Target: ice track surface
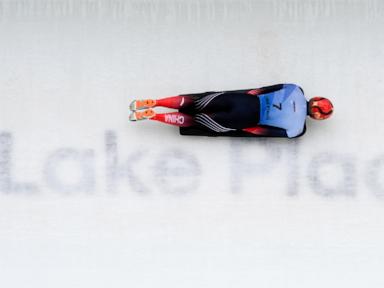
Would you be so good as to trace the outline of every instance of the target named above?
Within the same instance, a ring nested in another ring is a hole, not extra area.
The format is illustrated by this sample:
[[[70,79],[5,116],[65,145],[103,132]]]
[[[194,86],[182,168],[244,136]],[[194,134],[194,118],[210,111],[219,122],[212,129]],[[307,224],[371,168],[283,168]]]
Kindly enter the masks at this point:
[[[261,287],[383,287],[384,231],[384,112],[384,5],[382,1],[224,1],[100,1],[0,0],[0,287],[8,287]],[[179,136],[178,129],[153,122],[128,123],[128,104],[135,98],[158,97],[186,93],[259,87],[277,83],[297,83],[303,87],[308,97],[319,95],[332,98],[335,108],[334,118],[324,122],[308,122],[308,130],[304,138],[293,140],[238,139]]]

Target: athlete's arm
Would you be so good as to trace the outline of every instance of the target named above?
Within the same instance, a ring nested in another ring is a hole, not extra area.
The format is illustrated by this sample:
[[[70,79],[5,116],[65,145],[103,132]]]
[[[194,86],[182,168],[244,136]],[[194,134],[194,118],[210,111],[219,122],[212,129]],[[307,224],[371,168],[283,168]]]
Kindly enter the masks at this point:
[[[277,84],[275,85],[262,87],[260,88],[248,90],[246,93],[252,95],[257,95],[269,93],[277,91],[281,89],[286,85],[284,84]]]
[[[242,129],[245,132],[250,133],[256,135],[267,137],[288,137],[286,130],[281,128],[278,128],[270,126],[257,126],[253,127]]]
[[[260,94],[264,94],[274,92],[279,90],[283,88],[285,84],[277,84],[275,85],[262,87],[258,89],[262,91],[261,92]]]
[[[275,85],[262,87],[260,88],[244,90],[239,90],[245,92],[252,95],[257,95],[269,93],[277,91],[283,88],[294,87],[292,88],[297,87],[304,93],[303,89],[299,86],[295,84],[277,84]]]
[[[276,85],[261,87],[262,88],[253,89],[246,91],[247,94],[254,95],[254,96],[269,93],[274,92],[279,90],[283,88],[286,84],[276,84]]]
[[[282,89],[283,87],[287,85],[292,85],[290,84],[276,84],[276,85],[261,87],[262,88],[246,89],[239,90],[219,91],[211,91],[202,93],[186,94],[182,94],[179,96],[189,96],[193,98],[200,98],[210,94],[221,92],[226,93],[230,93],[234,94],[235,93],[239,93],[244,94],[244,93],[252,95],[258,95],[262,94],[269,93]]]
[[[283,88],[285,84],[275,84],[277,85],[267,86],[259,88],[236,90],[224,91],[222,92],[229,93],[242,93],[242,94],[246,93],[252,95],[259,95],[261,94],[273,92],[279,90]],[[213,93],[215,92],[210,92]]]

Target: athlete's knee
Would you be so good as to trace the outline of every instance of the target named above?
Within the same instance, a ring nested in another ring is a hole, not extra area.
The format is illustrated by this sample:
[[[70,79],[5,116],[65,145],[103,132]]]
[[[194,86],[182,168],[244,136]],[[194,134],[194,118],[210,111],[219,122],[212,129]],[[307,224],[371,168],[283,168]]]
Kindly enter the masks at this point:
[[[196,100],[195,101],[195,106],[197,111],[214,111],[226,108],[224,107],[228,105],[227,104],[225,100],[224,102],[221,96],[226,92],[216,92],[204,96]]]

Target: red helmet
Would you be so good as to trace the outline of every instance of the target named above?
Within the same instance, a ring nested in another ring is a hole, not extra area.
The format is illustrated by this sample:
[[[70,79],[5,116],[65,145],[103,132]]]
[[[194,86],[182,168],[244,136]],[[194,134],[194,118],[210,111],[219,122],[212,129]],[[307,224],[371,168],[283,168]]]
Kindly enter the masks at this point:
[[[333,111],[333,105],[329,99],[322,97],[315,97],[310,99],[308,106],[308,113],[310,117],[317,120],[321,120],[329,118],[332,115]]]

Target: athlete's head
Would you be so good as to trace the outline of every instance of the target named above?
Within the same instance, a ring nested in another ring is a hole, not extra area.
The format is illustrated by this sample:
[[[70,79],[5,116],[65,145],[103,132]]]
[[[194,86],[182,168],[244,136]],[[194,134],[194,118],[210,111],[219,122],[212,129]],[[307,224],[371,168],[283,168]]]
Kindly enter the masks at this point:
[[[318,120],[323,120],[328,118],[332,115],[333,111],[333,106],[331,102],[331,101],[326,98],[322,97],[314,97],[309,100],[308,107],[308,115],[312,118]]]

